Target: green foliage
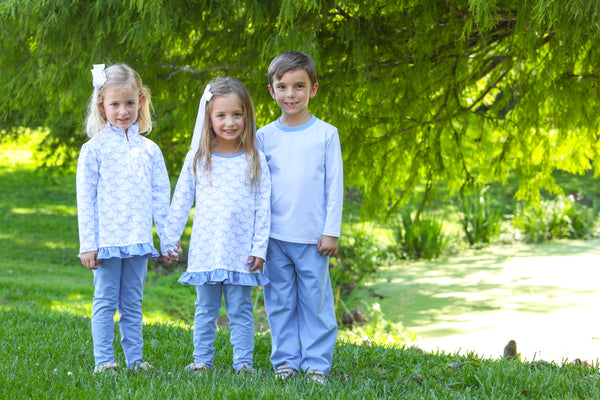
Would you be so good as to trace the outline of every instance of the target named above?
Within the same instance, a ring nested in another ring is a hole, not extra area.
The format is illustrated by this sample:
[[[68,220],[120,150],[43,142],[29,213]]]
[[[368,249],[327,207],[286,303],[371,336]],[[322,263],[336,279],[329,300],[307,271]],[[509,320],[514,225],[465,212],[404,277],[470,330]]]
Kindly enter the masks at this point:
[[[424,214],[414,213],[408,208],[404,208],[401,213],[401,223],[397,223],[394,229],[396,237],[396,252],[400,258],[419,259],[431,259],[439,257],[448,246],[448,239],[443,229],[443,222],[437,218],[436,214]]]
[[[366,317],[367,322],[363,324],[355,324],[348,330],[340,333],[343,339],[351,343],[367,345],[379,345],[396,346],[400,344],[407,344],[417,339],[415,334],[407,331],[403,326],[401,322],[396,323],[385,317],[379,304],[375,303],[371,308],[369,313]]]
[[[515,226],[522,231],[526,241],[531,242],[541,242],[546,240],[559,239],[579,239],[588,237],[593,233],[598,221],[598,214],[596,210],[582,205],[574,201],[572,197],[557,196],[554,200],[542,200],[541,202],[524,206],[519,206],[516,211],[514,222]]]
[[[480,191],[474,191],[470,194],[462,195],[460,204],[461,218],[461,223],[468,242],[472,246],[476,244],[488,244],[500,233],[501,217],[501,209],[492,205],[491,198],[487,187]]]
[[[600,47],[596,45],[600,32],[600,3],[591,0],[568,2],[541,0],[496,1],[482,0],[439,1],[351,0],[270,1],[90,0],[66,1],[8,0],[0,1],[0,126],[7,132],[21,126],[49,128],[51,135],[44,144],[54,165],[73,167],[80,145],[85,141],[81,127],[91,89],[90,68],[93,63],[126,62],[139,71],[154,96],[156,128],[149,136],[163,148],[171,175],[176,175],[187,151],[202,89],[217,74],[241,78],[254,97],[259,127],[277,117],[280,112],[265,88],[267,63],[281,50],[296,49],[312,53],[318,66],[320,87],[317,96],[311,100],[310,111],[339,128],[345,160],[346,182],[365,190],[365,212],[384,216],[389,207],[402,205],[429,184],[446,185],[451,191],[473,182],[484,184],[505,180],[514,171],[520,183],[519,198],[537,198],[540,187],[558,192],[552,173],[555,168],[580,174],[600,162],[600,143],[597,139],[599,106],[596,67],[600,62]]]
[[[365,224],[356,224],[352,226],[345,225],[338,244],[339,246],[338,257],[330,259],[330,273],[333,290],[345,300],[350,295],[356,286],[360,284],[368,275],[376,271],[377,267],[384,266],[394,259],[394,255],[388,250],[388,244],[384,233],[380,233],[375,230],[373,225]]]

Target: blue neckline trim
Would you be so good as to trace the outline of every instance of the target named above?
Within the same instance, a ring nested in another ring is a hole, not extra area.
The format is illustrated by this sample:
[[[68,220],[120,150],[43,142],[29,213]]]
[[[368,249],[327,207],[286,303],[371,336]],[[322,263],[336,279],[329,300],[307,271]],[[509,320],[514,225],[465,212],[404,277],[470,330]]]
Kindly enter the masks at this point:
[[[316,116],[315,116],[311,114],[311,118],[308,122],[303,125],[295,127],[291,127],[283,126],[280,122],[280,118],[279,118],[274,122],[276,127],[282,131],[287,132],[297,132],[302,131],[308,128],[316,122],[317,120]]]
[[[214,152],[214,150],[212,154],[214,155],[214,156],[226,158],[232,158],[237,157],[245,153],[243,149],[242,151],[236,154],[230,155],[225,155],[218,153]]]

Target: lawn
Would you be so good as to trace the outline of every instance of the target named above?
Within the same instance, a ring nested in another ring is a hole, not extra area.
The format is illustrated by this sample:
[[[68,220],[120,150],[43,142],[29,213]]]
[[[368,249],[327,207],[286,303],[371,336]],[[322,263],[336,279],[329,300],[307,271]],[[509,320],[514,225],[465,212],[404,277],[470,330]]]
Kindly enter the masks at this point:
[[[445,398],[503,399],[540,398],[600,398],[598,366],[590,367],[549,363],[483,359],[475,354],[463,355],[424,352],[409,345],[384,345],[365,337],[362,346],[340,340],[336,347],[332,372],[326,385],[315,384],[301,377],[284,382],[274,380],[269,361],[270,345],[268,331],[256,333],[255,360],[255,378],[238,376],[232,372],[228,328],[219,329],[215,345],[217,350],[214,369],[201,376],[185,373],[182,368],[191,361],[192,341],[193,290],[176,283],[177,275],[151,269],[145,288],[144,307],[145,358],[156,368],[148,373],[134,374],[122,369],[116,376],[92,375],[93,359],[89,316],[93,291],[91,272],[82,267],[77,258],[78,243],[73,173],[56,175],[37,168],[26,143],[3,142],[0,155],[0,343],[1,349],[0,390],[4,399],[51,398],[55,399],[96,398],[158,399],[204,397],[234,399],[242,398],[263,399],[330,398],[350,399]],[[117,342],[117,361],[124,366],[124,360]],[[373,325],[364,332],[377,335],[378,325]],[[256,320],[265,320],[258,306]]]

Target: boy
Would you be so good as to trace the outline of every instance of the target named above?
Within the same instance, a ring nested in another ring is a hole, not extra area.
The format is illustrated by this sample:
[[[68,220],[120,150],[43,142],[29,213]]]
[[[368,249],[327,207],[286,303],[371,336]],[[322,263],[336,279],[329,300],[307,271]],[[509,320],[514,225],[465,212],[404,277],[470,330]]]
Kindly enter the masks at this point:
[[[257,135],[260,150],[264,151],[271,172],[272,186],[271,201],[272,215],[270,236],[266,259],[265,272],[271,282],[264,287],[265,305],[271,331],[272,348],[271,359],[277,378],[291,378],[300,370],[305,371],[306,376],[318,382],[324,382],[330,371],[337,332],[337,326],[329,270],[329,257],[337,255],[343,204],[343,174],[341,150],[337,129],[307,112],[309,99],[314,97],[318,88],[315,64],[309,55],[296,51],[286,51],[273,58],[268,70],[269,92],[282,111],[281,117],[258,130]]]

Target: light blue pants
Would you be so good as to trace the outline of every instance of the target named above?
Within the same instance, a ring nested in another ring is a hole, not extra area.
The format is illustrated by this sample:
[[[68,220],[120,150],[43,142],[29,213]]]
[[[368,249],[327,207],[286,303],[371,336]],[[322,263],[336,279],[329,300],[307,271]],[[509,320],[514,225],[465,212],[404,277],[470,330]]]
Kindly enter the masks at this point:
[[[95,289],[92,308],[92,333],[96,366],[115,362],[113,345],[114,337],[114,316],[117,309],[120,311],[119,324],[121,335],[121,344],[125,355],[127,366],[131,368],[138,364],[143,362],[142,352],[143,348],[142,323],[143,315],[142,310],[143,288],[147,273],[147,257],[134,257],[125,259],[115,258],[101,260],[98,269],[94,271],[94,283]]]
[[[271,282],[264,286],[265,305],[271,332],[272,350],[271,359],[274,369],[283,364],[298,370],[321,370],[328,375],[331,368],[333,352],[337,336],[337,326],[328,267],[330,258],[318,252],[316,245],[300,244],[281,241],[270,238],[264,271]]]
[[[253,305],[251,298],[251,286],[246,286],[217,283],[196,286],[197,298],[195,303],[196,307],[193,336],[194,348],[193,356],[196,363],[204,362],[208,368],[212,367],[215,353],[214,344],[217,328],[217,320],[223,296],[224,296],[227,315],[230,321],[230,340],[233,350],[233,367],[236,371],[240,369],[244,363],[253,366],[254,330]]]

